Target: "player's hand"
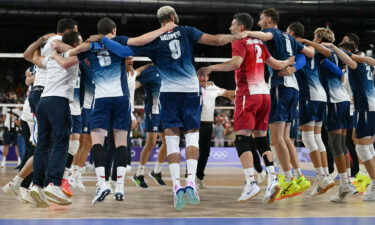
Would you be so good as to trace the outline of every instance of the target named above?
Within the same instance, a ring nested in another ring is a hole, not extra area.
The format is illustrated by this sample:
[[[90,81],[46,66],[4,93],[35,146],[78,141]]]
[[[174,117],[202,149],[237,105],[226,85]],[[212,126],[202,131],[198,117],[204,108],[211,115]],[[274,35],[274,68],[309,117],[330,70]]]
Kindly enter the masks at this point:
[[[280,76],[285,76],[292,75],[295,71],[296,73],[296,68],[293,66],[289,66],[279,71],[278,74]]]
[[[98,34],[96,35],[92,35],[84,42],[96,42],[100,41],[103,37],[103,35]]]
[[[174,28],[178,26],[179,25],[177,25],[172,21],[170,22],[169,22],[162,27],[165,33],[166,32],[167,32],[174,29]]]
[[[292,56],[290,57],[286,60],[289,66],[290,65],[294,65],[295,63],[295,58],[296,57]]]
[[[50,37],[57,35],[54,33],[49,33],[42,36],[43,41],[47,41]]]
[[[243,31],[236,34],[233,34],[233,36],[234,36],[236,40],[238,40],[248,37],[248,33],[250,32],[247,31]]]
[[[328,48],[333,48],[335,45],[331,43],[323,42],[320,44]]]
[[[198,76],[205,75],[203,76],[208,75],[212,72],[210,68],[210,67],[203,67],[199,69],[198,70],[197,72]]]

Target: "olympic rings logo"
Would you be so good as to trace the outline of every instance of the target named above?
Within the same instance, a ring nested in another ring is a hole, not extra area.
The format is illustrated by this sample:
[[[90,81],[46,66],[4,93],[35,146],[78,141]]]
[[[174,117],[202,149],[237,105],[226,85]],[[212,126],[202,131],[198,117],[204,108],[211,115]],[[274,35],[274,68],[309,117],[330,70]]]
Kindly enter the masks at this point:
[[[225,159],[228,155],[228,152],[226,151],[214,151],[209,155],[211,156],[215,159],[218,160],[220,159],[221,160]]]

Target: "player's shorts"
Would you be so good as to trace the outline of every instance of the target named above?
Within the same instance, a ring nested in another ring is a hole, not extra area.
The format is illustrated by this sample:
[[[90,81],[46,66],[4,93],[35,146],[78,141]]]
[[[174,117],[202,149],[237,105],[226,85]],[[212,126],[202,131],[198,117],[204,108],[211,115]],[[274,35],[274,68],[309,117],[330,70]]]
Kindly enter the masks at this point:
[[[296,112],[298,104],[299,97],[299,93],[296,89],[288,87],[282,86],[277,86],[273,88],[272,88],[270,92],[271,96],[271,107],[269,119],[269,123],[278,122],[292,122],[293,119],[296,114]]]
[[[158,114],[145,113],[145,120],[144,118],[145,124],[145,131],[148,132],[163,132],[162,125],[160,119],[160,115]]]
[[[90,128],[92,130],[100,128],[106,130],[110,127],[114,129],[124,130],[128,130],[130,125],[130,105],[129,96],[122,96],[118,97],[108,97],[95,99],[94,102],[91,115]]]
[[[299,103],[299,117],[300,125],[303,125],[308,123],[312,121],[319,122],[325,120],[326,111],[326,107],[327,103],[325,102],[318,101],[304,100],[300,100]]]
[[[80,115],[71,115],[72,126],[71,129],[71,134],[81,134],[82,132],[82,116]]]
[[[6,145],[10,145],[14,146],[17,145],[17,141],[18,133],[15,131],[11,131],[7,130],[9,131],[5,131],[3,135],[3,144]]]
[[[245,130],[268,130],[268,122],[270,110],[270,95],[266,94],[260,94],[250,95],[249,94],[242,96],[236,96],[235,100],[234,123],[234,131]]]
[[[92,110],[90,109],[82,108],[81,114],[82,122],[82,133],[85,134],[90,134],[90,128],[91,114]]]
[[[373,137],[375,134],[375,112],[373,111],[355,111],[354,114],[354,125],[356,136],[356,138],[371,137],[369,136]]]
[[[201,111],[200,107],[201,101],[201,96],[197,93],[175,92],[160,92],[160,102],[161,108],[160,117],[162,124],[163,129],[178,127],[185,131],[196,129],[200,129],[200,117]]]
[[[333,131],[341,129],[347,129],[349,125],[350,119],[350,113],[349,111],[350,105],[349,101],[343,101],[345,102],[333,103],[327,103],[327,116],[325,124],[326,126],[327,131]]]
[[[290,138],[295,139],[297,139],[298,135],[299,121],[299,106],[297,106],[297,111],[296,109],[295,114],[291,123],[290,132]]]

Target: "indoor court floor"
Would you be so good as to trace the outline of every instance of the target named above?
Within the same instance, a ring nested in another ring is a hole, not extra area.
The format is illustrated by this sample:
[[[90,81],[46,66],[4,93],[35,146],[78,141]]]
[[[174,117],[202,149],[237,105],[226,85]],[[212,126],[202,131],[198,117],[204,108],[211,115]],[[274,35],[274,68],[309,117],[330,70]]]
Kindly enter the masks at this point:
[[[111,225],[125,224],[130,225],[148,224],[163,225],[188,225],[193,224],[206,225],[210,224],[221,225],[240,225],[254,223],[258,225],[267,224],[289,225],[299,224],[308,225],[312,224],[327,225],[345,225],[350,224],[371,225],[375,224],[375,202],[363,202],[360,196],[351,196],[347,198],[347,202],[342,204],[334,204],[329,201],[329,197],[337,191],[337,186],[323,195],[315,197],[309,197],[310,189],[301,195],[279,201],[272,205],[265,205],[261,202],[264,194],[265,183],[261,184],[263,193],[244,203],[235,202],[242,191],[244,179],[243,174],[239,164],[217,164],[212,163],[207,167],[206,178],[207,189],[199,190],[201,204],[197,206],[188,206],[180,211],[176,211],[173,206],[173,199],[170,186],[157,186],[151,179],[146,177],[146,181],[151,186],[147,189],[137,188],[130,178],[135,172],[136,164],[133,165],[133,172],[127,173],[125,202],[116,202],[110,194],[104,202],[91,205],[91,201],[95,190],[95,176],[92,170],[84,173],[84,178],[87,189],[85,193],[74,189],[73,204],[66,206],[61,206],[51,203],[51,207],[46,209],[37,208],[29,204],[22,203],[0,191],[0,225],[30,224],[41,225],[65,225],[69,224],[92,225],[102,224]],[[7,183],[16,173],[14,167],[0,168],[0,187]],[[168,169],[165,165],[163,169],[167,183],[171,184],[168,174]],[[304,173],[308,176],[314,174],[308,166],[304,166]],[[151,171],[152,164],[147,170]]]

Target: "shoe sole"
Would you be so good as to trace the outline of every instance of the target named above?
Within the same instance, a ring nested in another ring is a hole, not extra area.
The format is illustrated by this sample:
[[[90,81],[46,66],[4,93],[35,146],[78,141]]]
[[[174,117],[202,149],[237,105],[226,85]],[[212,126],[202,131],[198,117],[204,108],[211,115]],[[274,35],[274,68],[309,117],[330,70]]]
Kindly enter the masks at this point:
[[[261,193],[261,192],[260,188],[259,191],[255,194],[249,198],[245,200],[236,200],[239,202],[245,202],[253,198]]]
[[[185,188],[185,195],[187,196],[188,202],[189,204],[196,205],[200,204],[200,199],[196,197],[195,192],[193,188],[187,187],[189,188]]]
[[[271,204],[275,202],[276,200],[276,198],[281,189],[280,186],[279,187],[278,185],[274,187],[275,192],[272,194],[268,200],[266,200],[266,204]]]
[[[114,197],[116,201],[124,201],[124,194],[120,193],[115,193],[115,197]]]
[[[49,206],[49,203],[43,200],[38,193],[34,191],[30,191],[30,193],[29,193],[32,199],[34,200],[37,207],[46,208],[50,207]]]
[[[106,191],[105,189],[97,199],[97,197],[96,195],[92,202],[92,206],[93,205],[97,202],[104,201],[106,197],[107,196],[109,195],[111,191],[110,189],[106,189]]]
[[[326,193],[327,191],[335,186],[335,183],[331,183],[329,184],[324,188],[320,191],[318,191],[315,195],[311,195],[312,197]]]
[[[51,200],[55,200],[52,202],[54,202],[60,205],[68,205],[72,203],[71,201],[63,198],[52,193],[53,192],[45,191],[45,195],[51,198]]]
[[[155,183],[162,186],[166,185],[167,184],[163,181],[165,183],[159,183],[157,179],[155,177],[154,178],[150,172],[149,174],[148,174],[151,179],[152,177],[152,181],[153,179]]]
[[[177,201],[175,205],[176,210],[180,210],[184,208],[186,206],[185,193],[183,190],[178,191],[176,194],[175,193],[177,200]]]
[[[62,187],[62,192],[69,197],[72,197],[73,195],[72,191],[68,190],[70,191],[68,191],[63,188]]]

